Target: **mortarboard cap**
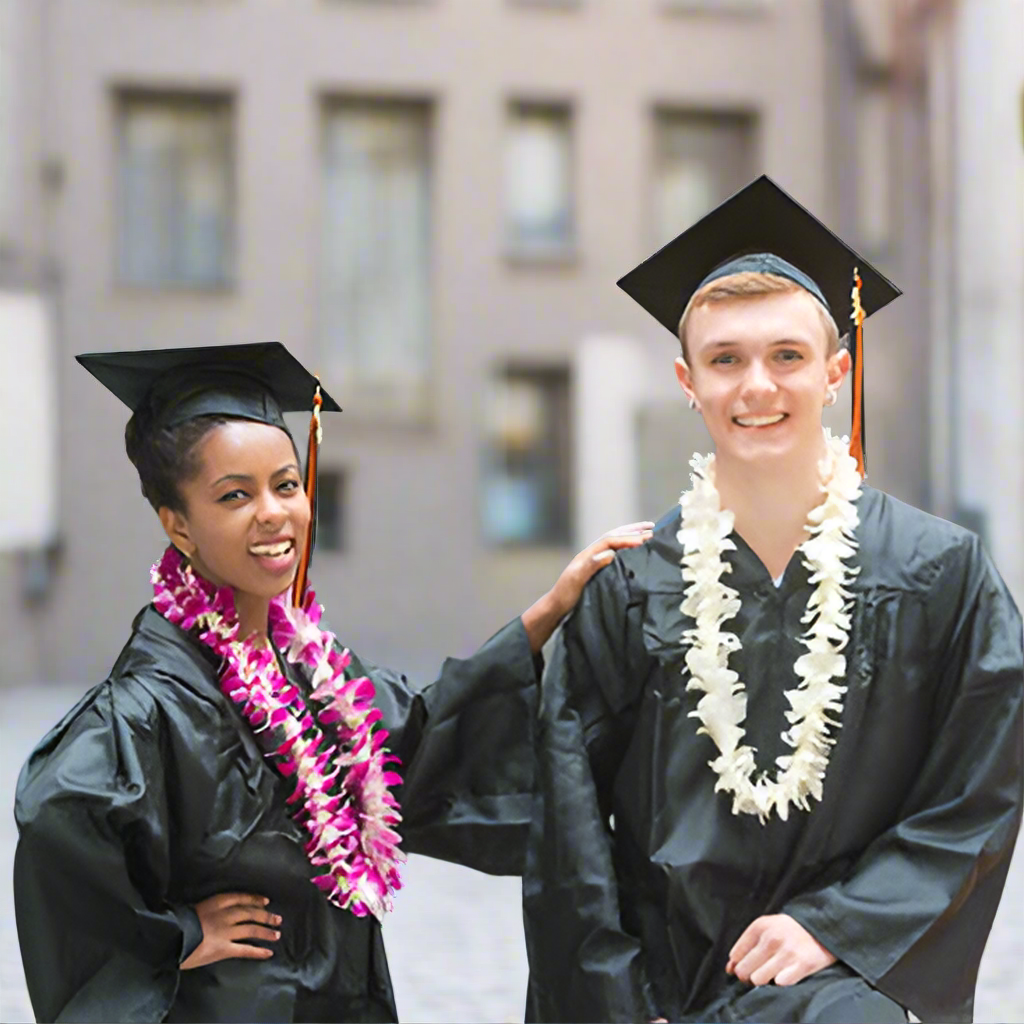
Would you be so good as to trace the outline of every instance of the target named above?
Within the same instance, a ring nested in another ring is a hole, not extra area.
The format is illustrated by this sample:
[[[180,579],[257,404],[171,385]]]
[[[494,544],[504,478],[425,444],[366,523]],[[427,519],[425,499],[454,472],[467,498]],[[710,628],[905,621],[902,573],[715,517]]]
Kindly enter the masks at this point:
[[[282,413],[312,410],[307,453],[306,492],[312,511],[303,553],[292,591],[293,604],[300,605],[305,595],[309,565],[315,540],[317,469],[321,411],[341,411],[340,407],[320,386],[318,380],[279,342],[234,345],[82,354],[75,359],[135,413],[145,409],[148,429],[173,427],[201,415],[219,415],[252,420],[287,429]]]
[[[284,427],[283,412],[309,411],[319,382],[280,342],[86,354],[76,356],[77,361],[135,413],[147,403],[155,426],[171,427],[203,414],[233,416]],[[335,401],[321,389],[324,411],[342,411]]]
[[[681,316],[693,295],[707,282],[738,272],[761,271],[788,278],[808,291],[830,311],[841,335],[855,333],[858,341],[852,346],[854,387],[853,451],[863,472],[863,354],[861,340],[861,321],[899,296],[901,291],[767,176],[762,174],[616,282],[619,286],[676,337]]]
[[[862,280],[861,304],[867,317],[900,295],[901,291],[767,176],[762,175],[702,218],[618,281],[618,285],[676,337],[679,323],[688,301],[708,280],[746,270],[762,270],[791,278],[818,298],[831,312],[842,336],[850,327],[853,268],[858,268]],[[730,266],[739,257],[747,257],[742,266]],[[785,262],[797,274],[786,273]]]

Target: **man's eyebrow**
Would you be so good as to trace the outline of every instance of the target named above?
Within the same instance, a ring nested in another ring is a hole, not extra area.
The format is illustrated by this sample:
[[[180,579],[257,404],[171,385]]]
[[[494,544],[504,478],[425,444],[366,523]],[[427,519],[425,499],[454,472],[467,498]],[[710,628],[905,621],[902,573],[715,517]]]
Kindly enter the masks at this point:
[[[783,345],[793,345],[808,346],[812,344],[808,339],[796,338],[787,338],[775,339],[767,344],[771,347]],[[742,340],[736,339],[725,339],[709,343],[701,348],[704,350],[717,349],[743,344]]]

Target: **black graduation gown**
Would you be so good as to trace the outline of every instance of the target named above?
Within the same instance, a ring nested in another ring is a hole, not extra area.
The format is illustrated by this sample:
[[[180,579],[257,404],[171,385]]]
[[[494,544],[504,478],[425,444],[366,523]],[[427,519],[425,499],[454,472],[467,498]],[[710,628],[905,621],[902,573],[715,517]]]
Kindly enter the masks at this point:
[[[284,808],[291,787],[264,758],[248,725],[217,685],[217,656],[149,606],[136,618],[132,636],[107,680],[93,690],[44,738],[21,771],[15,809],[20,834],[14,876],[18,932],[30,997],[39,1021],[394,1021],[397,1015],[378,921],[333,907],[310,880],[315,873],[302,847],[306,837]],[[524,628],[517,618],[467,660],[446,660],[437,682],[420,693],[410,688],[404,676],[354,660],[350,672],[372,677],[392,753],[400,757],[403,849],[450,860],[495,874],[520,874],[528,825],[532,771],[532,722],[536,712],[536,669]],[[268,961],[234,959],[183,972],[178,965],[202,939],[193,905],[212,894],[236,891],[264,894],[284,920]]]
[[[544,678],[538,734],[538,782],[523,889],[531,978],[526,1019],[544,1021],[735,1020],[792,1021],[812,1018],[831,998],[826,985],[871,995],[869,984],[925,1020],[970,1021],[978,965],[1002,890],[1022,817],[1022,621],[1002,581],[975,536],[865,486],[858,504],[861,519],[844,706],[822,798],[809,813],[791,809],[788,821],[731,814],[731,794],[713,792],[717,778],[707,764],[718,752],[690,715],[700,694],[689,691],[681,634],[694,623],[682,615],[678,508],[661,521],[647,546],[623,553],[589,583],[573,615],[562,626]],[[728,625],[744,645],[730,660],[748,689],[747,737],[763,770],[783,752],[785,690],[792,687],[810,584],[797,554],[778,589],[749,547],[736,536],[727,583],[741,592],[742,610]],[[752,988],[725,974],[728,950],[753,919],[772,912],[790,914],[841,961],[793,987]]]

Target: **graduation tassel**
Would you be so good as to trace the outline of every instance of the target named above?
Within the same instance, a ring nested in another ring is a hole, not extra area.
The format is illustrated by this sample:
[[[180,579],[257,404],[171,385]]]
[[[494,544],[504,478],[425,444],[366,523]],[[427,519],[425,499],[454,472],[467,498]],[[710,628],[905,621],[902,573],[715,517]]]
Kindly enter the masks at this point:
[[[851,291],[852,307],[851,319],[853,323],[854,343],[852,347],[853,394],[852,399],[852,423],[849,452],[856,459],[858,471],[863,479],[866,475],[865,461],[866,447],[866,437],[864,417],[863,340],[863,323],[865,315],[861,300],[862,280],[859,273],[859,268],[855,267],[853,273],[853,286]]]
[[[305,595],[309,567],[315,542],[317,513],[317,469],[318,449],[322,439],[321,408],[323,401],[318,383],[313,399],[313,406],[309,429],[307,453],[307,466],[305,490],[310,504],[310,520],[307,528],[303,552],[293,586],[292,605],[299,608]]]

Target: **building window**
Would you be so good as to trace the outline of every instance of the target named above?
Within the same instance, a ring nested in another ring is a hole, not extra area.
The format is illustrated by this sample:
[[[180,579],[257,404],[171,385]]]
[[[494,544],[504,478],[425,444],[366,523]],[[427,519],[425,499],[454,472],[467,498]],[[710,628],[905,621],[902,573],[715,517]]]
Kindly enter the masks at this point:
[[[856,152],[858,163],[856,203],[857,207],[859,242],[865,252],[877,258],[885,256],[889,249],[891,228],[890,203],[890,97],[888,87],[883,83],[864,83],[859,88],[855,107],[856,127]]]
[[[542,7],[567,9],[574,8],[580,8],[583,4],[585,0],[506,0],[512,7]]]
[[[155,287],[219,287],[230,283],[234,274],[234,178],[232,129],[233,113],[231,97],[220,95],[122,93],[118,99],[118,277],[126,284]]]
[[[754,15],[766,13],[774,4],[776,0],[661,0],[663,9],[669,12],[738,15]]]
[[[322,329],[324,352],[331,379],[344,381],[347,412],[365,419],[417,419],[425,415],[430,357],[430,109],[427,103],[347,100],[330,103],[325,109],[324,162]]]
[[[668,242],[750,181],[755,175],[756,119],[747,114],[696,112],[661,109],[655,112],[655,175],[653,223],[654,245],[659,246]]]
[[[565,367],[507,367],[491,380],[485,409],[486,427],[482,497],[483,531],[488,542],[500,545],[531,544],[564,544],[570,541],[570,446],[569,373]]]
[[[345,517],[344,513],[347,495],[347,477],[344,471],[336,469],[320,469],[318,473],[316,494],[317,516],[315,550],[337,552],[343,551],[345,544]]]
[[[563,255],[573,249],[575,232],[572,193],[572,166],[571,113],[567,105],[526,103],[515,102],[509,106],[505,150],[506,241],[511,254],[528,258]]]

